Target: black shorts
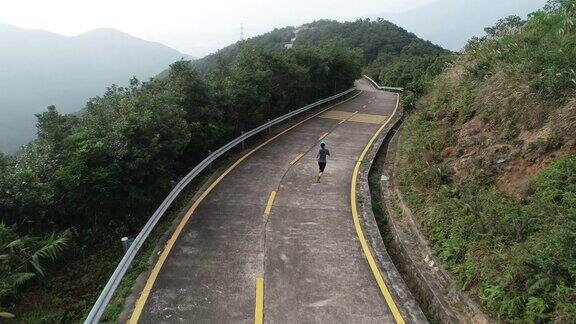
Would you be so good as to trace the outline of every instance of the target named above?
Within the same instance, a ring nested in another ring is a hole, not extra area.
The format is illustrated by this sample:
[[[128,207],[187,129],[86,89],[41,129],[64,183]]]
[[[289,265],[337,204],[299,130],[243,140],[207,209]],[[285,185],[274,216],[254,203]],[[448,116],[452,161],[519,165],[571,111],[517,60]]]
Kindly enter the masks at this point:
[[[326,166],[326,162],[318,162],[319,167],[320,171],[320,172],[324,172],[324,170]]]

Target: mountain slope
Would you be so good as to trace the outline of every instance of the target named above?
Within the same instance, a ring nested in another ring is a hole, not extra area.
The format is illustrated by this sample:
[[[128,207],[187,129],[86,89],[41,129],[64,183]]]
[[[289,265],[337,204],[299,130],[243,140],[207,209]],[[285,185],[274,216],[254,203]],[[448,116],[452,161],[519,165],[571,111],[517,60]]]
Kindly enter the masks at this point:
[[[576,83],[574,68],[576,64],[576,0],[561,0],[557,5],[531,14],[527,22],[503,21],[492,29],[489,37],[471,42],[452,64],[430,84],[412,114],[407,116],[401,134],[398,183],[426,233],[436,256],[441,259],[462,288],[470,293],[503,322],[542,323],[575,323],[576,319]]]
[[[61,112],[72,112],[82,109],[87,99],[104,91],[106,87],[114,83],[124,85],[131,76],[146,79],[165,69],[170,63],[188,56],[161,44],[145,41],[113,29],[98,29],[76,36],[68,37],[44,31],[24,29],[8,25],[0,24],[0,90],[0,112],[3,116],[0,120],[0,151],[13,151],[34,137],[35,118],[34,114],[42,111],[49,105],[56,105]]]

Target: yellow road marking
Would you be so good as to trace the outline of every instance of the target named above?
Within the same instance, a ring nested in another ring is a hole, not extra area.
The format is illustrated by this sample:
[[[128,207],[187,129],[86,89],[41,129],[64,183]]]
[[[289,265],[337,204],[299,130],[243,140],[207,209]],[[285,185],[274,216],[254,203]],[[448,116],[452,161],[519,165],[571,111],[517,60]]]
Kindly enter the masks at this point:
[[[356,112],[354,113],[336,110],[332,110],[325,113],[320,116],[322,118],[341,120],[347,121],[348,120],[356,122],[368,123],[381,125],[387,118],[388,116],[381,115],[367,114],[360,113]]]
[[[290,165],[294,165],[304,154],[300,154],[296,156],[290,163]]]
[[[329,133],[326,133],[322,134],[319,138],[319,140],[321,140],[325,138],[325,137],[329,135]]]
[[[258,277],[257,279],[256,277],[256,286],[255,309],[255,319],[254,323],[257,324],[261,324],[263,323],[264,313],[264,280],[262,277]]]
[[[272,209],[273,205],[276,195],[276,191],[272,191],[270,194],[265,210],[265,214],[270,214]]]
[[[359,112],[357,111],[356,111],[347,119],[345,119],[339,122],[338,125],[339,125],[349,120],[351,119],[349,118],[351,118]]]
[[[386,120],[387,116],[381,115],[361,114],[357,114],[357,115],[350,118],[350,121],[365,123],[377,124],[381,124]]]
[[[246,159],[261,148],[294,128],[311,119],[316,117],[334,107],[344,103],[353,99],[360,95],[364,91],[359,91],[357,94],[343,101],[328,107],[289,127],[283,131],[272,137],[250,151],[240,158],[225,171],[203,192],[186,213],[172,235],[167,242],[161,254],[153,268],[140,296],[137,301],[133,312],[129,321],[132,324],[136,324],[140,317],[147,299],[163,265],[180,234],[196,209],[205,198],[222,180],[222,179]]]
[[[356,200],[356,184],[361,165],[362,162],[374,142],[390,121],[398,109],[399,101],[399,94],[397,94],[397,102],[393,113],[377,131],[370,140],[364,149],[356,163],[352,176],[351,193],[351,203],[353,220],[357,235],[360,241],[361,247],[365,255],[371,270],[389,308],[396,322],[400,324],[404,324],[405,322],[391,294],[382,276],[366,240],[362,228],[358,214]]]

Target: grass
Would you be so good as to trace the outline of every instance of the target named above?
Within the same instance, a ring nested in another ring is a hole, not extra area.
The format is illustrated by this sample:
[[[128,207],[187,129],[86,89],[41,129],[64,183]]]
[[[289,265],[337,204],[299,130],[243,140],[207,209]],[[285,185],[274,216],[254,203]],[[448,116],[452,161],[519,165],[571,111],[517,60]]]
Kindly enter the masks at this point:
[[[399,172],[400,185],[409,204],[415,211],[428,234],[434,253],[442,259],[450,272],[454,274],[462,289],[470,291],[501,319],[508,321],[547,322],[551,321],[576,322],[576,154],[563,158],[541,172],[530,185],[530,193],[525,202],[518,202],[503,195],[481,170],[476,176],[459,184],[447,183],[434,172],[418,172],[428,167],[414,161],[415,150],[410,138],[402,144],[402,161]],[[406,127],[406,134],[411,132],[413,125]]]
[[[559,160],[542,171],[529,185],[528,195],[521,202],[501,194],[491,178],[480,169],[473,175],[456,183],[452,181],[451,166],[439,155],[443,148],[454,144],[455,130],[444,114],[438,113],[435,109],[444,109],[434,103],[407,118],[400,150],[399,184],[409,205],[414,209],[427,233],[434,253],[443,260],[447,268],[455,277],[462,289],[472,292],[482,303],[502,320],[513,322],[576,322],[576,155],[570,155]],[[558,139],[544,144],[540,153],[545,152],[550,145],[558,146]]]

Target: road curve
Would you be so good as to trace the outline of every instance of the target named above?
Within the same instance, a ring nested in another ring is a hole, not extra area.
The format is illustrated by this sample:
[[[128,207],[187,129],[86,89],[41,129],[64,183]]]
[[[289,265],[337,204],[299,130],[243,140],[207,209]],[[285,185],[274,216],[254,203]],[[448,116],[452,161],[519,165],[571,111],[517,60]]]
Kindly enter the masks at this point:
[[[261,147],[231,167],[192,208],[189,220],[181,225],[179,231],[168,244],[153,270],[132,314],[130,322],[149,323],[248,323],[252,322],[285,323],[396,323],[420,310],[394,304],[395,290],[386,301],[370,267],[354,225],[350,203],[351,178],[356,162],[370,139],[394,111],[397,101],[397,95],[373,90],[365,80],[359,80],[356,85],[363,91],[354,98],[338,105],[304,122]],[[317,167],[315,158],[321,138],[327,142],[331,155],[321,183],[316,183]],[[394,306],[400,310],[394,316]]]

